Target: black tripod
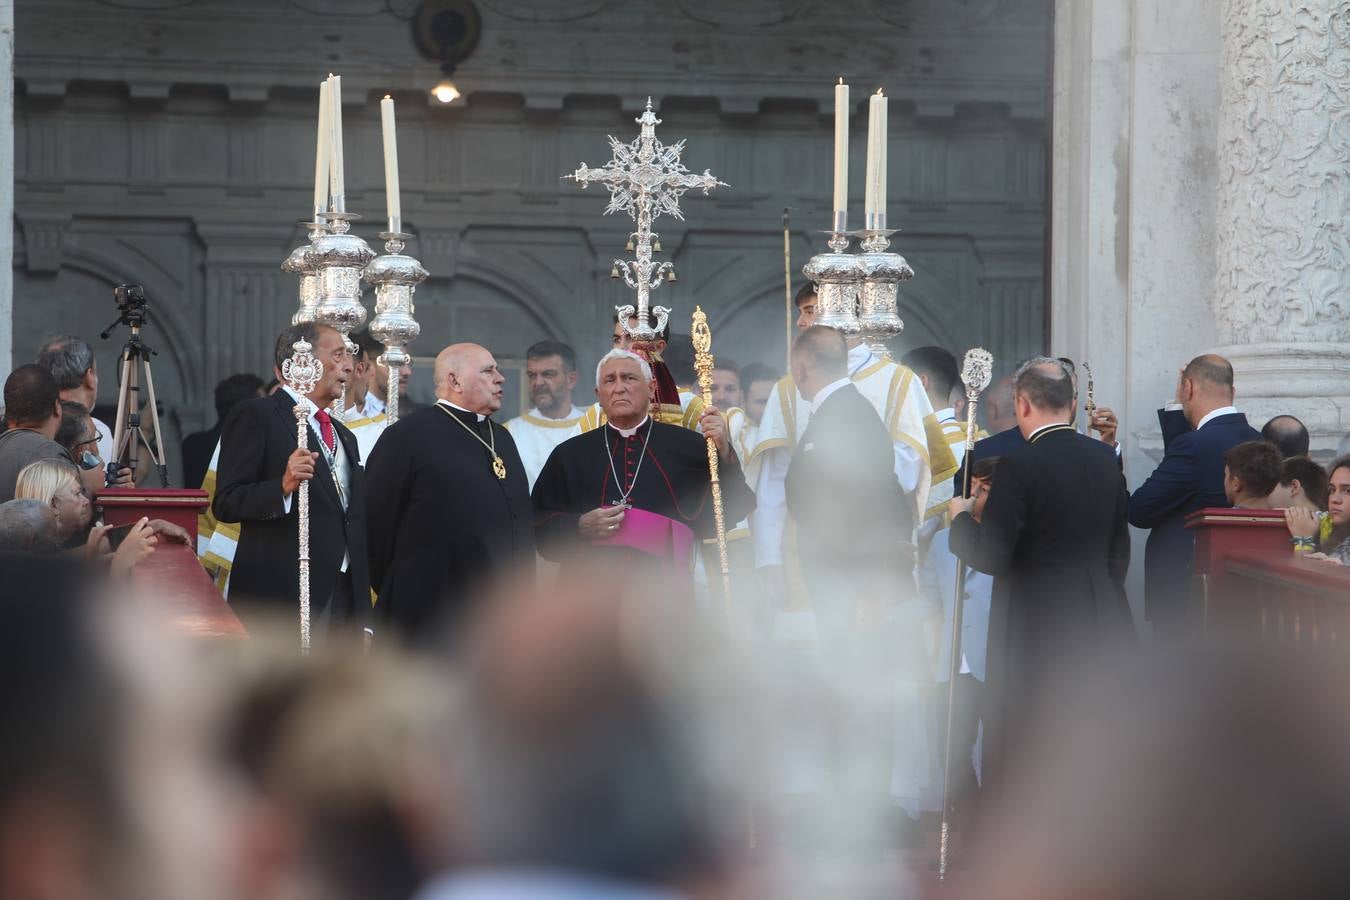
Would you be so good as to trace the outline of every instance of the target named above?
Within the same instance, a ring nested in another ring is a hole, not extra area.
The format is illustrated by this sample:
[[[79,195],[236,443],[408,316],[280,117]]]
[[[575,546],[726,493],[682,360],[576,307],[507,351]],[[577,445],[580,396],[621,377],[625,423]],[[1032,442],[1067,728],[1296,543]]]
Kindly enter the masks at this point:
[[[127,325],[132,332],[121,353],[119,389],[112,458],[106,461],[108,485],[114,484],[119,470],[124,464],[136,473],[140,449],[143,444],[158,471],[162,487],[168,487],[169,483],[150,362],[155,351],[141,340],[141,329],[148,320],[148,308],[143,289],[138,285],[119,285],[115,290],[120,315],[100,336],[106,341],[119,325]],[[153,439],[145,434],[141,417],[140,374],[143,368]]]

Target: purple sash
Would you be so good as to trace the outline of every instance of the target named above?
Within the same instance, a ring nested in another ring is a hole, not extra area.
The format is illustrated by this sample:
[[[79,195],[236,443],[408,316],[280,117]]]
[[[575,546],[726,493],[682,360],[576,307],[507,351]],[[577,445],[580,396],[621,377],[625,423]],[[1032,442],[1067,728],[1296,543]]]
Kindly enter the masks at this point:
[[[635,508],[629,508],[619,528],[612,536],[592,540],[595,545],[603,546],[624,547],[664,560],[673,576],[688,580],[692,577],[695,536],[693,530],[682,523],[661,515]]]

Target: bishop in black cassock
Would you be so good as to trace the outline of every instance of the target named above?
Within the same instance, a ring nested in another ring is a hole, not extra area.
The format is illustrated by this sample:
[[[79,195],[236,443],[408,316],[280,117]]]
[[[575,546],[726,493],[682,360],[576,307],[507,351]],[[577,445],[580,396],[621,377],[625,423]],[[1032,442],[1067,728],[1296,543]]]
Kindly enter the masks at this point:
[[[642,561],[643,551],[608,541],[621,527],[628,508],[653,513],[688,527],[697,539],[715,537],[715,523],[705,436],[681,427],[657,422],[650,417],[650,371],[638,356],[618,349],[602,359],[597,375],[597,393],[608,421],[607,425],[571,438],[554,449],[536,481],[533,493],[536,536],[541,556],[562,563],[586,559]],[[737,522],[752,510],[754,501],[727,440],[719,411],[712,409],[704,413],[704,429],[719,439],[719,472],[726,524]]]
[[[453,627],[493,576],[533,571],[535,555],[528,480],[510,433],[488,417],[500,407],[503,379],[490,352],[474,343],[448,346],[435,360],[437,403],[398,420],[380,438],[367,465],[370,578],[385,616],[408,639],[421,642],[440,636],[440,627]]]

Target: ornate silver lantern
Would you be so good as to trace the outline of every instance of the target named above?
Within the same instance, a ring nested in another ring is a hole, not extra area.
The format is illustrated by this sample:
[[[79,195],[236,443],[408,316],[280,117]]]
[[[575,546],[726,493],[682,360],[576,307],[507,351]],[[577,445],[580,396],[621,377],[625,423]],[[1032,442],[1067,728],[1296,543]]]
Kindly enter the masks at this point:
[[[387,232],[380,235],[385,241],[386,254],[377,257],[366,266],[362,275],[365,281],[373,286],[376,296],[375,315],[370,324],[370,333],[386,347],[377,362],[387,367],[389,374],[386,413],[389,424],[398,421],[399,369],[411,360],[405,348],[420,334],[420,325],[415,321],[413,298],[416,286],[428,277],[428,273],[418,260],[403,254],[405,243],[411,234]]]

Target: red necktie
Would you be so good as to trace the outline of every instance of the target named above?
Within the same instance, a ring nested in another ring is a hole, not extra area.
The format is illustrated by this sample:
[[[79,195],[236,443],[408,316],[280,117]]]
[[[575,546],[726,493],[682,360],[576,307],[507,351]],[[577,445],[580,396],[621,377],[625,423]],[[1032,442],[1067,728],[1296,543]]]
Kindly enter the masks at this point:
[[[335,435],[330,415],[325,409],[318,409],[315,415],[320,425],[320,431],[322,440],[330,453],[336,453]]]

